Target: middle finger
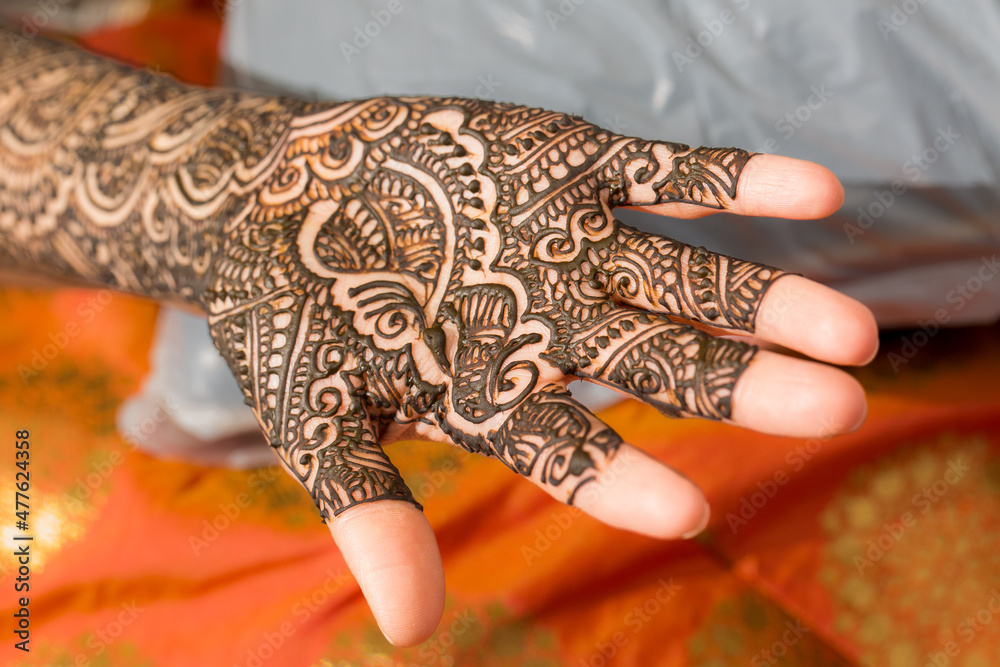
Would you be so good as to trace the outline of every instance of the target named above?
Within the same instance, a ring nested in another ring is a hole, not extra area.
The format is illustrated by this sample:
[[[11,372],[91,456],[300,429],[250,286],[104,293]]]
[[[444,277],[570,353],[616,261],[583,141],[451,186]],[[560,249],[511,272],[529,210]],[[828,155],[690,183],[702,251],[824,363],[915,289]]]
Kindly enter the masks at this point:
[[[840,364],[863,364],[871,359],[877,347],[877,328],[871,313],[860,303],[816,282],[767,266],[730,257],[678,242],[663,236],[642,232],[618,223],[616,242],[604,248],[590,250],[581,270],[590,279],[592,287],[602,290],[619,303],[644,310],[690,320],[720,331],[754,336],[828,362]]]

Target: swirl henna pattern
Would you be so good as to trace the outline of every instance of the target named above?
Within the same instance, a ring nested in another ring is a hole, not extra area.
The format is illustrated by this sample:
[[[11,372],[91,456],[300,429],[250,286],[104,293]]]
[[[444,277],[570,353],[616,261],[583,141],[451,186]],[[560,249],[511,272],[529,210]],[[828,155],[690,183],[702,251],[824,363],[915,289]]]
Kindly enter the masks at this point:
[[[416,503],[379,443],[410,434],[449,442],[498,459],[567,503],[606,466],[622,440],[566,392],[566,381],[578,376],[636,395],[670,415],[729,419],[733,386],[756,352],[750,345],[716,337],[678,320],[696,321],[718,330],[752,333],[757,306],[780,270],[721,256],[624,226],[612,216],[615,206],[676,202],[723,210],[735,199],[741,173],[751,156],[740,149],[708,149],[622,137],[566,114],[466,99],[382,98],[333,105],[193,89],[38,40],[21,54],[0,50],[0,258],[19,266],[44,263],[63,274],[145,295],[196,302],[207,312],[212,335],[285,467],[311,491],[324,520],[361,503],[389,498]]]

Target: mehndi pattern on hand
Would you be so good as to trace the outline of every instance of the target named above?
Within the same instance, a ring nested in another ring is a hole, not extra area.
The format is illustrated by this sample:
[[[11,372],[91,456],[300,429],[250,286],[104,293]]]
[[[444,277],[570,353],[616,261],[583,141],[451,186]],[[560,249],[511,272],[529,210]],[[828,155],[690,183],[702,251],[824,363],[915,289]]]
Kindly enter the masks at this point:
[[[248,215],[230,228],[216,280],[205,293],[213,334],[248,391],[248,398],[286,464],[312,492],[326,517],[358,503],[387,498],[410,499],[397,471],[377,445],[384,435],[412,432],[494,457],[567,502],[613,456],[621,440],[564,390],[566,376],[581,376],[642,397],[670,415],[728,419],[733,386],[755,352],[751,345],[718,338],[671,319],[678,316],[732,331],[752,331],[754,313],[766,288],[782,273],[632,230],[613,219],[613,205],[679,202],[724,209],[735,197],[740,173],[751,156],[740,149],[698,149],[619,137],[566,114],[469,100],[384,98],[344,104],[293,119],[282,158]],[[267,286],[258,280],[246,296],[233,297],[253,275],[269,277]]]
[[[325,519],[360,503],[384,499],[415,501],[379,443],[408,434],[445,441],[496,458],[567,503],[614,457],[621,439],[565,391],[566,382],[579,376],[637,396],[670,415],[729,419],[734,385],[755,354],[753,345],[715,337],[681,321],[699,322],[715,330],[751,333],[762,296],[782,272],[630,229],[613,218],[614,207],[677,203],[717,210],[732,206],[751,154],[739,149],[707,149],[619,136],[570,115],[475,99],[380,98],[335,105],[187,87],[38,39],[20,49],[0,48],[0,257],[16,266],[46,265],[59,274],[144,295],[198,303],[207,311],[213,337],[285,467],[310,490]]]

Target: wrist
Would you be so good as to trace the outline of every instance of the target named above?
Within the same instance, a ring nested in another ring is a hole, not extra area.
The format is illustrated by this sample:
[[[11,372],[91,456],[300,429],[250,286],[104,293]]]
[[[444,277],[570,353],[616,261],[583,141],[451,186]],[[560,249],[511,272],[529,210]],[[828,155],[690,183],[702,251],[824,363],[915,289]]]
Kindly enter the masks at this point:
[[[0,261],[4,266],[62,281],[104,286],[157,299],[203,304],[202,294],[231,225],[245,215],[273,164],[289,122],[301,102],[185,86],[169,78],[122,66],[38,37],[24,54],[0,43]]]

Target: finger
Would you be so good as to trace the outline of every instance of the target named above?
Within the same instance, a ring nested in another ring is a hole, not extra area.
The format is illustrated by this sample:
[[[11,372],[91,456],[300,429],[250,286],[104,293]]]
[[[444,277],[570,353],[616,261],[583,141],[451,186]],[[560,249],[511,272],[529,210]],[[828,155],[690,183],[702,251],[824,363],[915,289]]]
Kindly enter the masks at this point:
[[[781,345],[820,360],[839,365],[865,365],[874,358],[879,348],[878,328],[874,315],[861,303],[828,287],[799,276],[784,274],[767,288],[760,302],[754,322],[755,335],[761,339]]]
[[[484,438],[458,435],[459,444],[501,460],[513,470],[526,477],[558,500],[574,505],[598,519],[613,526],[660,538],[683,537],[699,531],[707,520],[707,504],[701,491],[681,475],[623,442],[615,432],[579,403],[560,385],[548,385],[531,394],[517,406],[504,415],[502,424]]]
[[[620,224],[615,245],[606,250],[592,250],[581,268],[582,273],[591,276],[591,284],[625,305],[693,320],[721,330],[748,333],[827,362],[839,364],[864,364],[872,359],[878,348],[878,331],[874,316],[862,304],[818,283],[767,266],[744,261],[689,246],[659,235],[644,233]]]
[[[592,249],[581,266],[581,272],[591,277],[592,286],[603,291],[620,303],[637,308],[690,319],[724,330],[753,333],[755,317],[762,298],[774,281],[785,273],[777,269],[720,255],[661,236],[642,232],[618,223],[615,243],[606,249]]]
[[[702,532],[710,520],[710,507],[702,491],[689,479],[633,446],[623,443],[607,467],[596,474],[593,482],[582,487],[574,498],[574,505],[584,512],[608,525],[659,539],[689,539]]]
[[[761,350],[756,355],[735,386],[732,397],[732,422],[748,428],[776,435],[805,438],[826,438],[853,431],[860,427],[867,415],[867,404],[862,386],[854,377],[837,368]]]
[[[622,309],[578,336],[574,350],[580,361],[576,375],[637,397],[673,417],[695,416],[732,422],[759,431],[779,435],[811,437],[819,433],[830,435],[855,429],[865,417],[866,403],[860,385],[846,373],[828,366],[761,351],[741,341],[718,338],[658,315]]]
[[[393,644],[399,646],[413,646],[427,640],[435,630],[442,617],[445,599],[445,582],[442,562],[433,530],[423,513],[411,503],[388,500],[352,506],[329,523],[331,533],[347,564],[357,581],[383,634]]]
[[[270,443],[285,469],[305,487],[314,500],[363,591],[376,620],[388,640],[399,645],[413,645],[429,637],[440,620],[444,604],[443,571],[433,534],[398,471],[380,447],[370,411],[344,369],[356,365],[337,344],[292,347],[302,338],[289,334],[270,337],[270,347],[257,341],[248,348],[267,350],[258,363],[256,355],[243,355],[252,365],[267,364],[246,377],[259,378],[248,393]],[[272,359],[289,359],[284,378],[270,368]],[[295,381],[303,382],[300,389],[293,389]],[[259,328],[249,328],[255,337]],[[274,338],[285,345],[275,345]]]
[[[326,412],[312,409],[310,404],[301,414],[301,425],[296,424],[294,418],[288,421],[293,426],[285,431],[283,440],[272,444],[284,465],[310,492],[325,522],[356,505],[384,500],[401,500],[417,505],[399,472],[380,447],[365,404],[350,393],[332,396],[336,390],[331,386],[322,400],[340,404],[338,409]]]
[[[309,297],[294,298],[284,294],[253,307],[210,318],[212,336],[236,377],[240,379],[246,400],[255,413],[268,440],[284,467],[310,492],[325,521],[356,504],[384,499],[414,501],[399,472],[379,446],[368,405],[362,398],[355,376],[360,362],[349,353],[345,344],[337,339],[338,322],[332,318],[330,310]]]
[[[411,646],[428,639],[442,617],[444,601],[444,574],[433,531],[395,467],[381,448],[366,405],[348,385],[335,382],[325,389],[325,396],[307,403],[300,430],[289,432],[286,443],[277,448],[284,465],[310,492],[360,586],[380,628],[389,641],[399,646]],[[324,413],[313,408],[317,404],[340,407]]]
[[[210,324],[215,342],[231,367],[283,467],[308,490],[359,582],[379,626],[391,642],[409,646],[428,638],[440,620],[444,604],[443,571],[433,534],[398,471],[381,448],[373,417],[356,381],[359,364],[336,334],[340,325],[328,309],[307,296],[297,299],[284,295],[253,307],[214,317]]]
[[[652,212],[682,218],[700,217],[723,209],[741,215],[807,219],[824,217],[835,212],[843,203],[844,191],[835,175],[821,165],[797,159],[763,154],[754,155],[737,148],[690,148],[682,144],[630,140],[620,144],[603,175],[604,182],[611,191],[610,203],[614,206],[641,206]]]
[[[639,398],[671,417],[701,417],[719,420],[730,420],[732,394],[736,383],[757,351],[755,347],[740,341],[718,338],[660,315],[624,308],[609,313],[603,320],[576,334],[572,349],[578,361],[577,376],[606,385]]]

